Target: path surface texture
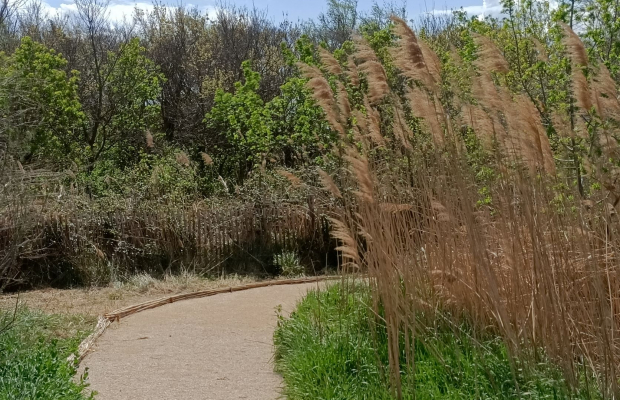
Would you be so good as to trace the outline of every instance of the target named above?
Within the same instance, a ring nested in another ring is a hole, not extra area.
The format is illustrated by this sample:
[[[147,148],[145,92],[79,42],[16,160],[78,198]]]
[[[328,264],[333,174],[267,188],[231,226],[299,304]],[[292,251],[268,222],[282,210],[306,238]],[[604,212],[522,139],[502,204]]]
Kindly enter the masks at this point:
[[[317,283],[274,286],[216,295],[212,297],[178,302],[136,314],[111,325],[98,340],[93,352],[83,360],[81,367],[88,368],[91,389],[97,391],[99,400],[146,399],[201,399],[216,400],[233,399],[274,400],[280,397],[281,378],[273,371],[273,334],[277,321],[275,308],[281,305],[284,314],[288,315],[307,291],[317,287]]]

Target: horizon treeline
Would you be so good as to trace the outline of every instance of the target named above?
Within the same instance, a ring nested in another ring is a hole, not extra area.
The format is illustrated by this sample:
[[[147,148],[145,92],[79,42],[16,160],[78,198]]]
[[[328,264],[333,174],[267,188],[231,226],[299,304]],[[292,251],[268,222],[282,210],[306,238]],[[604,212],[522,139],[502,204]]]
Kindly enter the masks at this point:
[[[82,178],[83,187],[95,196],[105,195],[110,188],[100,182],[100,176],[115,177],[128,169],[149,168],[154,162],[189,164],[193,160],[212,166],[210,177],[231,182],[230,187],[242,182],[255,165],[274,153],[289,167],[320,154],[313,135],[321,133],[325,144],[331,143],[319,112],[312,107],[294,62],[312,55],[316,44],[321,43],[333,50],[342,46],[360,24],[376,27],[385,26],[389,15],[404,12],[404,4],[399,8],[395,4],[377,5],[367,14],[358,13],[355,0],[329,1],[329,10],[315,21],[276,23],[262,10],[220,2],[214,17],[195,8],[156,3],[151,11],[137,9],[122,23],[113,23],[109,18],[109,2],[98,0],[76,1],[76,11],[49,18],[40,2],[2,0],[0,7],[0,103],[3,120],[0,126],[0,141],[4,152],[23,165],[60,171],[69,169]],[[214,191],[204,181],[191,186],[204,195]],[[205,174],[204,165],[201,171],[192,171],[192,182],[201,180],[194,173]],[[254,116],[236,117],[245,110]]]
[[[76,12],[48,18],[40,2],[2,0],[0,11],[0,108],[2,115],[0,138],[3,154],[31,168],[72,172],[80,188],[97,197],[123,193],[138,182],[161,186],[154,192],[178,192],[180,196],[206,196],[222,191],[231,193],[255,171],[266,166],[294,168],[333,163],[332,151],[339,139],[312,98],[296,63],[319,65],[323,49],[332,51],[344,66],[354,46],[353,35],[363,36],[383,62],[388,59],[396,37],[390,15],[406,19],[405,3],[375,3],[368,13],[358,12],[356,0],[328,0],[328,11],[315,20],[275,23],[265,11],[220,3],[213,18],[195,8],[155,4],[153,10],[137,10],[122,23],[112,23],[107,15],[109,2],[98,0],[76,0]],[[617,21],[618,5],[608,0],[570,1],[551,9],[549,2],[505,0],[502,18],[469,16],[458,10],[451,14],[427,15],[417,21],[418,33],[438,55],[443,74],[453,73],[455,80],[436,101],[467,100],[473,91],[497,81],[494,76],[479,73],[476,50],[483,40],[491,40],[506,60],[500,70],[507,72],[504,84],[509,93],[523,95],[527,116],[541,118],[544,130],[543,145],[549,140],[556,160],[546,159],[546,171],[557,167],[568,172],[583,198],[588,196],[591,174],[582,160],[589,144],[579,138],[559,139],[557,118],[564,113],[574,127],[585,121],[572,109],[583,105],[568,76],[583,68],[584,86],[593,78],[606,88],[605,99],[618,98],[610,83],[619,79],[620,27]],[[558,21],[567,24],[582,36],[590,61],[571,59]],[[409,126],[415,125],[415,113],[407,113]],[[456,109],[453,117],[477,110]],[[153,179],[153,171],[159,171],[160,179]],[[471,137],[488,141],[478,134]]]

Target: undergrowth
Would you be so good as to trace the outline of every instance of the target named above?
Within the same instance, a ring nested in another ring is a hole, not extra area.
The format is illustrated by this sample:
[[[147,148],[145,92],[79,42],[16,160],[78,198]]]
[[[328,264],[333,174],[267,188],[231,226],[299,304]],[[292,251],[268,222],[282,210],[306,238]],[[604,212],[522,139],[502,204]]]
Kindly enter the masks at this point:
[[[76,352],[79,344],[89,333],[89,326],[93,326],[93,320],[79,316],[52,315],[21,308],[16,313],[13,322],[13,313],[0,311],[0,319],[7,325],[11,325],[0,336],[0,399],[31,399],[46,400],[57,399],[70,400],[93,399],[95,394],[86,394],[87,385],[85,381],[87,374],[76,379],[77,365],[67,362],[67,357]]]
[[[367,285],[358,284],[350,286],[334,285],[324,291],[310,291],[288,319],[281,316],[274,337],[276,348],[276,369],[283,375],[285,383],[284,393],[289,400],[309,399],[392,399],[389,381],[386,329],[381,317],[373,314],[368,306],[371,299]],[[517,359],[512,366],[505,344],[498,335],[474,333],[468,323],[453,324],[440,322],[433,328],[424,328],[415,339],[415,377],[401,352],[402,398],[409,399],[598,399],[599,395],[583,387],[569,394],[559,368],[540,356],[535,366],[527,369]]]

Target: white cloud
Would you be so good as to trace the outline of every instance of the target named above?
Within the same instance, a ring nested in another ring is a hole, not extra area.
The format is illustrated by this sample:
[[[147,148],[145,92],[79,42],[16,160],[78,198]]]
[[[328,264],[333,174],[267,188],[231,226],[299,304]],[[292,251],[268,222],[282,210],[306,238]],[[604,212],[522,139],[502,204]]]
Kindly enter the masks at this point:
[[[501,4],[499,0],[483,0],[482,5],[478,5],[468,6],[460,8],[461,9],[471,16],[478,16],[479,19],[483,19],[486,17],[493,17],[497,18],[501,17],[505,17],[506,15],[502,13],[503,6]],[[553,10],[557,9],[558,5],[559,4],[557,0],[547,0],[549,4],[549,8]],[[452,10],[434,10],[433,13],[438,14],[448,14],[452,12]],[[538,0],[541,1],[546,1],[544,0]]]
[[[485,17],[498,17],[502,15],[502,6],[498,0],[483,0],[481,5],[466,6],[458,9],[463,11],[472,16],[478,16],[481,20]],[[453,10],[442,9],[444,10],[433,10],[432,13],[435,14],[450,14]]]
[[[154,7],[152,3],[142,2],[116,1],[110,3],[108,7],[108,17],[111,22],[116,22],[131,21],[135,10],[138,9],[146,11],[151,11]],[[75,2],[64,2],[55,7],[43,1],[42,5],[47,13],[51,16],[66,15],[74,13],[78,10],[77,9]],[[203,12],[211,18],[215,17],[217,11],[214,7],[208,6],[197,7]],[[187,4],[188,9],[194,6],[191,4]]]

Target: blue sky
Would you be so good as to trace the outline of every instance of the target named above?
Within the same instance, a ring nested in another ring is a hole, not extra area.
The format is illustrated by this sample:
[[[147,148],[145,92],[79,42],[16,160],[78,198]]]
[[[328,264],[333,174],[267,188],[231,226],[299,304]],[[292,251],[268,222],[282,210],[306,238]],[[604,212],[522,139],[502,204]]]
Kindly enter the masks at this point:
[[[270,16],[275,20],[281,20],[283,14],[288,14],[288,19],[293,20],[314,18],[327,9],[326,0],[227,0],[231,3],[242,6],[255,6],[261,9],[268,9]],[[427,11],[437,10],[439,11],[462,7],[472,15],[489,14],[496,14],[499,9],[498,0],[408,0],[407,4],[408,18],[416,18],[421,14]],[[152,8],[150,0],[111,0],[110,16],[114,19],[121,19],[125,16],[129,16],[135,6],[142,8]],[[44,0],[50,13],[74,10],[73,0]],[[216,5],[215,0],[185,0],[184,3],[198,6],[208,12],[214,10]],[[373,0],[359,0],[359,10],[367,10],[372,6]],[[171,0],[169,4],[177,4],[177,0]],[[378,0],[379,4],[382,4],[382,0]]]

